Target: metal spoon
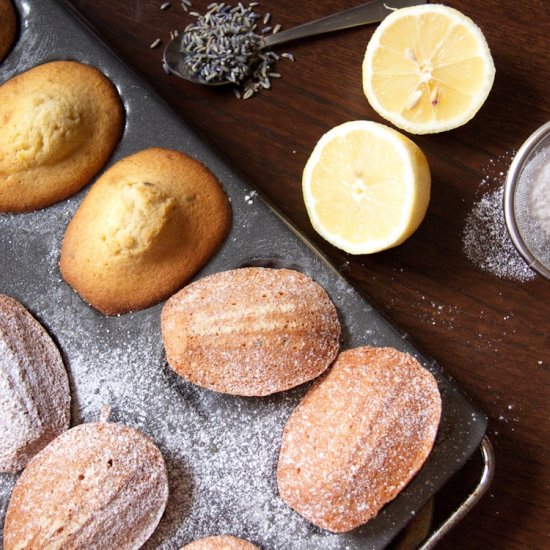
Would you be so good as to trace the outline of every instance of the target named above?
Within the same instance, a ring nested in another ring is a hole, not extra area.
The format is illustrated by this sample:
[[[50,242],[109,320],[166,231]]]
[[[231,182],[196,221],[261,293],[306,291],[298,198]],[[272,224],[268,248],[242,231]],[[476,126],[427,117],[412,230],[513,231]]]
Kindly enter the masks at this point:
[[[381,21],[395,9],[427,3],[427,0],[371,0],[370,2],[340,12],[287,30],[262,37],[258,47],[257,52],[283,43],[330,32]],[[191,71],[184,61],[185,53],[181,51],[182,33],[170,40],[165,49],[163,58],[166,68],[172,73],[186,80],[196,83],[210,85],[221,85],[233,83],[225,79],[216,79],[207,81],[196,72]],[[255,57],[251,56],[249,63],[254,63]]]

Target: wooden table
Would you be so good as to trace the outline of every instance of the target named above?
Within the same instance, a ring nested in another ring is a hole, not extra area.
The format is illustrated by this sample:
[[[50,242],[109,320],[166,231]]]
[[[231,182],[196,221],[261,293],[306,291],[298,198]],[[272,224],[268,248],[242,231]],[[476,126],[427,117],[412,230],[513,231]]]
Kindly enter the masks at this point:
[[[495,84],[486,104],[471,122],[459,129],[438,135],[411,136],[428,157],[432,173],[432,196],[426,220],[407,242],[393,250],[369,256],[347,256],[317,237],[310,225],[301,195],[301,173],[311,150],[322,134],[335,125],[354,119],[381,120],[363,96],[360,65],[373,27],[354,29],[320,39],[301,41],[281,50],[293,52],[296,61],[281,60],[277,67],[282,76],[271,89],[247,101],[237,100],[231,89],[198,87],[164,73],[161,63],[162,47],[148,47],[159,37],[165,45],[171,30],[183,28],[190,19],[175,0],[169,9],[160,11],[163,0],[71,0],[104,40],[147,80],[169,104],[211,142],[257,189],[274,202],[302,232],[312,239],[374,306],[405,331],[425,354],[436,359],[490,416],[489,436],[495,448],[497,464],[496,477],[485,499],[441,542],[440,548],[550,548],[549,446],[548,401],[550,282],[538,276],[525,280],[500,278],[494,269],[482,270],[477,259],[465,254],[464,233],[467,218],[484,196],[500,188],[513,154],[536,128],[550,119],[550,4],[545,0],[522,2],[507,0],[457,0],[448,3],[471,17],[483,30],[492,51],[497,71]],[[272,21],[286,28],[358,4],[357,0],[326,1],[263,0],[257,11],[272,14]],[[471,482],[464,472],[436,501],[436,513],[450,507],[456,489]],[[203,13],[208,0],[193,0],[193,9]]]

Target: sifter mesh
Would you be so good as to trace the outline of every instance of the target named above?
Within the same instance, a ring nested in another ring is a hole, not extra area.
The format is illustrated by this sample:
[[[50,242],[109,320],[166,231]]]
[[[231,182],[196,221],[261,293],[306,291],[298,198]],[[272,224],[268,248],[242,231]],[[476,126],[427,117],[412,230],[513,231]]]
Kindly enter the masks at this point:
[[[550,181],[546,180],[550,177],[550,123],[547,123],[531,136],[518,152],[510,169],[506,183],[505,198],[505,208],[506,220],[511,237],[519,251],[531,267],[547,278],[550,278]],[[541,194],[541,183],[544,178],[545,184]]]

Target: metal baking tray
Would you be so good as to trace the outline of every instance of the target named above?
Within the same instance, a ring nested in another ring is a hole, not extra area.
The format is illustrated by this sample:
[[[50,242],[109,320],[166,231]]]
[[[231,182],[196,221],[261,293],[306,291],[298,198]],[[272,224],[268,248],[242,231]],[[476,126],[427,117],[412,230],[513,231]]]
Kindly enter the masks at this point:
[[[471,403],[435,362],[420,355],[406,335],[389,324],[295,229],[260,198],[247,183],[107,47],[64,3],[54,0],[15,0],[20,20],[19,40],[0,68],[0,82],[43,62],[68,58],[96,66],[115,83],[125,104],[127,120],[123,136],[108,165],[149,145],[181,150],[204,163],[216,174],[231,199],[234,219],[230,236],[212,261],[196,277],[249,264],[294,266],[310,275],[327,290],[338,310],[343,330],[343,349],[362,345],[391,346],[414,355],[436,376],[443,399],[442,419],[435,446],[426,464],[408,486],[371,521],[350,533],[336,535],[314,527],[286,506],[278,497],[275,476],[280,437],[286,420],[309,385],[265,398],[240,398],[214,393],[184,382],[167,367],[160,336],[160,304],[146,310],[115,317],[105,317],[86,305],[61,278],[58,265],[61,240],[66,226],[89,187],[72,198],[35,213],[0,215],[0,292],[16,297],[43,323],[61,349],[70,378],[73,402],[72,425],[97,420],[102,404],[112,406],[111,418],[143,431],[159,445],[168,464],[171,494],[166,513],[146,548],[177,548],[191,540],[212,534],[229,533],[250,540],[266,550],[283,549],[383,548],[479,447],[487,427],[487,416]],[[17,476],[0,474],[0,519],[2,523],[10,493]]]

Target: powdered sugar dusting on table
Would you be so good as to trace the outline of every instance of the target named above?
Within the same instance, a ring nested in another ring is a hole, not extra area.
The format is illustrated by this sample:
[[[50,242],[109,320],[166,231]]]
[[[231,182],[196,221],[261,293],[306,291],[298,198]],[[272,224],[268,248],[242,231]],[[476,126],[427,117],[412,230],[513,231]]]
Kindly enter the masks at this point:
[[[462,236],[463,250],[468,259],[478,268],[503,279],[527,281],[535,277],[535,272],[531,270],[516,249],[508,233],[504,215],[504,181],[507,169],[512,155],[506,155],[496,161],[492,161],[490,166],[486,168],[484,178],[481,183],[480,189],[484,191],[482,197],[475,202],[466,218]]]

